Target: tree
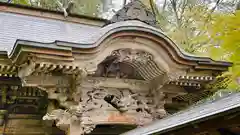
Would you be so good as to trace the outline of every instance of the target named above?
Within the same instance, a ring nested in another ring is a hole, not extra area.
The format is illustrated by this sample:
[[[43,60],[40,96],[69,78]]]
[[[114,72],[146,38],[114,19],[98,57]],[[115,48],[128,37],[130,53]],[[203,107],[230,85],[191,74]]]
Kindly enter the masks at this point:
[[[206,7],[199,5],[196,4],[196,0],[165,0],[161,2],[163,3],[155,3],[158,1],[152,0],[145,0],[145,3],[147,3],[147,5],[150,5],[152,10],[156,16],[158,20],[160,26],[174,41],[188,52],[195,53],[197,46],[196,48],[192,45],[196,43],[196,40],[198,40],[201,38],[195,39],[194,38],[196,34],[199,38],[200,37],[205,33],[199,32],[202,31],[202,26],[200,30],[199,28],[201,23],[198,22],[203,22],[203,18],[207,12],[203,12],[206,10]]]
[[[230,88],[235,89],[239,89],[240,87],[240,80],[239,82],[240,76],[240,26],[240,10],[238,10],[233,14],[219,14],[215,15],[215,19],[214,20],[211,29],[209,30],[211,35],[212,40],[212,44],[210,52],[211,57],[217,60],[225,60],[233,62],[233,66],[230,68],[229,72],[225,73],[224,76],[229,76],[231,81],[228,86]]]
[[[155,13],[163,15],[162,19],[164,19],[163,24],[160,20],[159,22],[163,30],[182,48],[186,51],[191,53],[210,56],[217,60],[225,60],[230,61],[234,63],[233,67],[226,73],[218,77],[217,82],[211,85],[210,89],[228,88],[233,89],[238,89],[240,82],[240,57],[238,56],[240,53],[239,45],[240,29],[239,30],[240,23],[239,18],[240,20],[239,10],[234,16],[233,12],[237,3],[236,0],[227,1],[219,0],[214,1],[210,0],[165,0],[162,5],[157,8],[151,7],[156,10],[160,11]],[[238,4],[237,8],[240,6]]]
[[[236,10],[240,10],[240,1],[237,3]]]
[[[26,0],[11,0],[8,2],[11,2],[15,4],[29,5],[30,3],[30,1]]]
[[[159,23],[163,30],[182,48],[187,52],[195,54],[203,55],[207,54],[208,47],[210,44],[210,42],[208,30],[211,25],[215,12],[225,12],[230,11],[235,8],[231,5],[236,5],[236,0],[231,0],[227,1],[221,0],[162,0],[162,3],[159,3],[155,0],[144,0],[149,2],[151,6],[155,11],[157,18],[158,16]]]
[[[74,6],[72,11],[71,12],[73,13],[82,14],[90,16],[99,16],[102,12],[102,5],[103,7],[102,3],[103,4],[101,0],[75,0],[74,2]]]
[[[12,0],[11,2],[15,4],[27,5],[28,6],[38,7],[51,10],[63,11],[67,9],[70,4],[68,3],[73,3],[73,6],[69,12],[76,14],[92,16],[99,16],[102,12],[102,8],[103,4],[101,0],[64,0]]]

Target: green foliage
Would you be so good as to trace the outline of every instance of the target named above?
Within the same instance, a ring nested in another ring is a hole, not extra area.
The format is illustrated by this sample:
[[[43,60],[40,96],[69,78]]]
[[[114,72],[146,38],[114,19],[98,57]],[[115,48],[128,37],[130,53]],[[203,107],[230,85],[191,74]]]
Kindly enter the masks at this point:
[[[97,16],[101,13],[101,9],[102,5],[103,4],[101,0],[74,0],[74,5],[70,12],[76,14],[92,16]],[[52,10],[61,11],[61,7],[57,4],[58,1],[63,4],[64,7],[70,0],[13,0],[12,3],[17,4],[30,6],[43,8],[45,9]]]
[[[236,11],[236,13],[234,14],[223,14],[223,13],[215,15],[215,19],[214,20],[211,29],[208,31],[210,32],[213,46],[211,46],[210,51],[210,56],[215,59],[218,60],[226,60],[232,62],[233,62],[233,66],[229,71],[222,76],[230,75],[231,77],[231,81],[228,86],[230,88],[235,89],[239,89],[239,82],[236,81],[240,78],[240,26],[240,11]]]
[[[203,56],[209,55],[208,53],[212,45],[212,41],[210,37],[209,30],[212,25],[214,18],[216,13],[221,13],[228,12],[236,10],[234,6],[236,4],[237,0],[221,1],[218,0],[214,1],[187,0],[162,0],[162,5],[154,5],[158,8],[151,8],[159,11],[154,13],[156,13],[161,27],[177,44],[187,52]],[[144,0],[150,2],[155,0]]]
[[[240,92],[238,90],[234,89],[221,89],[217,91],[212,94],[208,95],[209,96],[199,101],[194,105],[196,105],[208,102],[211,102],[227,96],[228,96],[237,92]]]
[[[29,1],[30,0],[13,0],[14,5],[15,4],[28,5],[30,4]]]
[[[216,91],[220,89],[226,89],[228,86],[230,82],[231,84],[231,78],[230,80],[231,76],[229,75],[224,75],[222,76],[217,76],[214,82],[211,83],[205,86],[205,88],[212,91]]]
[[[70,12],[74,13],[87,15],[92,16],[98,16],[101,12],[102,3],[101,0],[75,0],[73,10]]]
[[[235,10],[234,6],[228,6],[231,5],[235,5],[236,1],[234,0],[226,2],[220,1],[216,1],[211,7],[203,1],[203,2],[196,0],[165,0],[165,8],[160,13],[156,12],[157,13],[165,16],[161,18],[166,21],[159,20],[160,24],[163,30],[182,48],[187,52],[203,56],[210,56],[216,60],[221,60],[230,61],[234,63],[233,67],[228,70],[230,71],[226,73],[219,77],[215,83],[207,87],[210,89],[223,89],[228,87],[230,89],[238,89],[239,85],[236,80],[240,81],[240,51],[239,46],[240,38],[240,15],[239,11],[234,14],[229,14]],[[227,12],[225,7],[228,7]],[[162,9],[157,9],[160,11]]]
[[[187,52],[197,54],[204,54],[202,53],[207,51],[205,49],[204,51],[206,45],[207,47],[209,42],[210,42],[208,32],[207,34],[208,27],[211,22],[212,17],[211,19],[212,10],[205,4],[198,4],[197,0],[166,0],[165,3],[162,8],[164,8],[163,10],[156,8],[154,9],[157,9],[162,12],[157,12],[155,13],[160,14],[158,18],[160,25],[165,32],[182,48]]]
[[[31,2],[31,6],[44,8],[45,9],[54,10],[58,10],[59,7],[58,6],[55,0],[49,0],[51,1],[47,0],[36,0],[33,2]]]

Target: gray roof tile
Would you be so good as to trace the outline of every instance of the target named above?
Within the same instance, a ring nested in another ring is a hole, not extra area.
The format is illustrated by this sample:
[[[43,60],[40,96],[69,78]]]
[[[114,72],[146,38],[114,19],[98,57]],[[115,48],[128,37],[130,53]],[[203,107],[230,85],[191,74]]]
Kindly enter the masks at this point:
[[[0,12],[0,50],[11,52],[13,46],[17,39],[46,43],[50,43],[56,41],[56,40],[74,43],[85,44],[93,44],[99,40],[105,34],[113,29],[125,26],[130,27],[128,26],[133,26],[144,27],[159,31],[160,30],[139,21],[128,21],[120,22],[108,25],[102,28],[95,26],[91,26],[87,25],[68,22],[37,17],[10,13]]]
[[[98,41],[103,35],[116,28],[133,26],[149,28],[153,30],[160,31],[160,30],[139,21],[128,21],[120,22],[108,25],[102,28],[96,26],[92,26],[56,20],[31,16],[9,13],[0,12],[0,51],[6,51],[10,53],[17,39],[24,40],[32,41],[36,42],[49,43],[56,41],[61,41],[73,43],[86,44],[90,46]]]
[[[56,40],[79,43],[80,42],[81,42],[95,33],[99,31],[100,27],[74,23],[61,21],[42,18],[30,16],[8,13],[2,13],[4,12],[0,13],[0,50],[2,51],[6,51],[10,52],[11,51],[13,46],[17,39],[33,41],[40,42],[48,43],[53,42]]]

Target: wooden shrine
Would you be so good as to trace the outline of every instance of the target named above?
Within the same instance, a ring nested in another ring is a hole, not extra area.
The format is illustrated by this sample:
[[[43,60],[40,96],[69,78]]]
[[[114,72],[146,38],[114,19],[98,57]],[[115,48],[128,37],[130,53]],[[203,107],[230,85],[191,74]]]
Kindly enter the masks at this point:
[[[111,20],[107,20],[70,14],[66,19],[61,12],[50,11],[43,9],[0,3],[0,48],[2,52],[0,56],[1,121],[1,131],[8,135],[68,134],[69,135],[94,134],[119,134],[138,126],[142,126],[162,118],[179,109],[182,104],[187,105],[198,100],[209,92],[205,86],[214,82],[216,76],[227,70],[231,63],[211,60],[210,58],[193,56],[185,53],[166,35],[157,26],[157,22],[153,14],[140,1],[135,1],[120,9]],[[167,109],[166,105],[171,106],[172,109]]]

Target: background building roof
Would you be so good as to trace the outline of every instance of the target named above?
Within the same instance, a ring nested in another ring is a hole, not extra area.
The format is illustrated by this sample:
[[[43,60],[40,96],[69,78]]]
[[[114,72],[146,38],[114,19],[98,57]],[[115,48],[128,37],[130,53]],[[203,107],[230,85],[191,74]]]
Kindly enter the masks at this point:
[[[205,102],[205,103],[194,106],[180,112],[157,121],[147,126],[135,129],[131,131],[127,132],[121,135],[150,135],[154,133],[165,133],[169,131],[175,130],[182,127],[184,125],[192,124],[204,119],[208,119],[214,116],[229,112],[230,111],[235,111],[240,109],[240,93],[234,93],[236,94],[231,94],[219,99],[211,101]]]

